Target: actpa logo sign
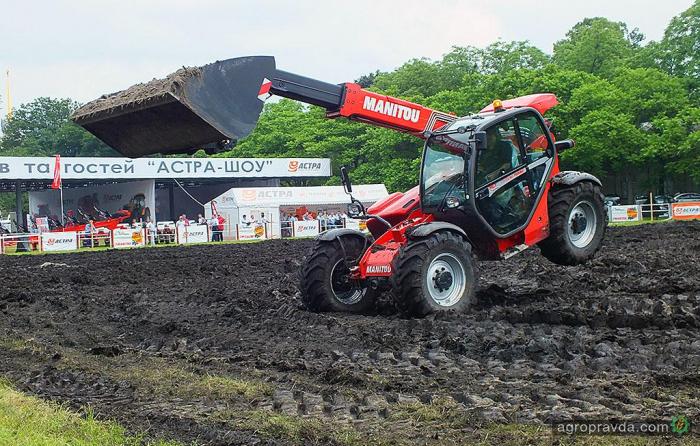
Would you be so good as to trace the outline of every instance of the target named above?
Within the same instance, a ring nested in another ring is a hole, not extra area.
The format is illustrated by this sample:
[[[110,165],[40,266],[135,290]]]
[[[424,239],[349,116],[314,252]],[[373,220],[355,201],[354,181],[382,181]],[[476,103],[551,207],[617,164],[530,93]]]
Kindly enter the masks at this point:
[[[243,190],[241,195],[243,200],[248,202],[253,201],[264,200],[287,199],[292,198],[292,190],[259,190],[249,189],[247,190]]]
[[[49,246],[57,245],[68,244],[73,242],[73,240],[69,238],[48,238],[45,243]]]
[[[365,96],[363,104],[363,109],[378,113],[384,115],[404,120],[409,122],[418,123],[420,116],[420,110],[411,108],[406,106],[390,102],[387,100],[378,99],[371,96]]]
[[[316,223],[312,223],[314,224],[299,224],[297,227],[297,231],[302,232],[306,232],[315,231],[318,227]]]
[[[683,205],[681,206],[676,206],[673,212],[675,216],[687,216],[700,215],[700,205]]]
[[[288,166],[288,172],[295,173],[299,171],[315,171],[321,169],[321,163],[317,162],[307,162],[301,163],[297,160],[290,160]]]

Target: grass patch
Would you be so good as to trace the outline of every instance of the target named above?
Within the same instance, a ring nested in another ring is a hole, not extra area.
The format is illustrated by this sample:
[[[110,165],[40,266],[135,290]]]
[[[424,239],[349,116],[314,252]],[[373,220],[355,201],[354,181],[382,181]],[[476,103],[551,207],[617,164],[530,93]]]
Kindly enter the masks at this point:
[[[92,411],[88,410],[81,414],[69,410],[57,404],[43,401],[37,398],[21,394],[10,387],[8,383],[0,380],[0,444],[18,446],[56,446],[60,445],[95,446],[115,445],[134,446],[148,445],[161,446],[177,446],[181,443],[161,441],[147,442],[140,436],[129,436],[123,427],[113,422],[96,420]]]
[[[619,222],[609,222],[609,226],[618,227],[636,226],[649,224],[653,224],[668,223],[675,222],[678,220],[668,219],[653,219],[655,220],[647,219],[637,221]]]
[[[250,411],[237,425],[247,430],[250,430],[264,437],[287,440],[297,444],[333,444],[350,446],[364,444],[359,433],[348,428],[340,429],[333,429],[328,422],[324,422],[316,418],[305,418],[287,415],[262,410]]]

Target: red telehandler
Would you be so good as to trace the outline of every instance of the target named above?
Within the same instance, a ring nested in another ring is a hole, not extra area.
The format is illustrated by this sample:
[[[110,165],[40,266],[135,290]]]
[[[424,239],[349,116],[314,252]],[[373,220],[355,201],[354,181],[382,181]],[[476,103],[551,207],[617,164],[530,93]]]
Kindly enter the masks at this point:
[[[304,304],[309,310],[363,312],[373,307],[375,298],[381,291],[392,290],[397,304],[406,314],[420,316],[433,312],[464,311],[474,302],[477,276],[474,258],[494,260],[507,258],[537,244],[545,257],[558,264],[575,265],[591,259],[600,247],[607,226],[600,180],[587,173],[559,170],[558,153],[575,145],[571,140],[556,141],[542,115],[558,102],[553,94],[536,94],[493,103],[476,114],[460,118],[412,103],[366,90],[354,83],[332,84],[277,70],[272,56],[234,58],[197,68],[184,68],[161,80],[154,80],[92,101],[75,112],[73,120],[126,156],[136,157],[157,153],[186,153],[199,148],[216,151],[249,134],[255,126],[266,97],[273,94],[326,108],[328,118],[342,117],[409,133],[425,140],[418,186],[404,193],[395,193],[367,208],[352,196],[352,186],[345,168],[341,168],[341,179],[350,197],[349,216],[366,219],[371,236],[351,229],[333,229],[319,235],[302,268],[300,288]]]

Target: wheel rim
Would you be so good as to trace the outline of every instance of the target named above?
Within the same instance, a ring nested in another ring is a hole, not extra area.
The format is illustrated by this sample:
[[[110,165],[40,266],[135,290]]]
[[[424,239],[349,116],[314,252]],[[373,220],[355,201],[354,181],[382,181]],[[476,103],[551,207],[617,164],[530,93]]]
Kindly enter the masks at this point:
[[[360,286],[358,282],[350,278],[350,270],[343,259],[336,262],[331,271],[330,280],[330,287],[335,298],[340,302],[346,305],[352,305],[360,302],[366,293],[366,289]]]
[[[449,307],[455,305],[462,297],[466,288],[467,283],[465,269],[463,265],[456,256],[450,253],[442,253],[435,257],[430,264],[427,270],[427,286],[431,299],[440,306],[445,307]]]
[[[574,206],[571,210],[568,221],[568,233],[569,239],[574,246],[578,248],[584,248],[590,244],[595,235],[597,224],[597,217],[592,203],[588,201],[581,201]]]

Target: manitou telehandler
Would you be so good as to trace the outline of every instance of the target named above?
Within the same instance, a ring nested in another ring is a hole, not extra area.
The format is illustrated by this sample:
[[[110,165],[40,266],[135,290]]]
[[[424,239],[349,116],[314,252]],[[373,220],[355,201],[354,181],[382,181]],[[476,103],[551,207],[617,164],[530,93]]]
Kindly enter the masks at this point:
[[[571,266],[591,259],[599,248],[607,226],[600,181],[588,173],[559,170],[558,153],[575,145],[572,140],[556,141],[542,115],[558,102],[553,94],[535,94],[491,104],[476,114],[459,118],[406,101],[366,90],[354,83],[330,84],[275,69],[274,57],[258,56],[229,59],[197,68],[184,68],[161,80],[155,80],[94,100],[74,112],[74,121],[126,156],[136,157],[157,153],[189,152],[200,147],[214,151],[248,135],[256,125],[265,98],[273,94],[326,108],[328,118],[343,117],[412,134],[425,140],[418,186],[404,193],[395,193],[366,209],[351,194],[348,215],[366,220],[370,235],[350,229],[329,230],[319,235],[302,268],[300,288],[304,304],[311,310],[363,312],[371,308],[378,293],[391,289],[399,307],[410,316],[446,311],[465,311],[474,301],[477,278],[474,257],[486,260],[504,259],[535,245],[553,262]],[[348,194],[353,190],[345,168],[340,173]]]

